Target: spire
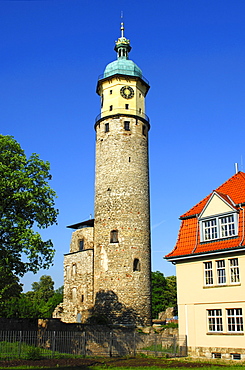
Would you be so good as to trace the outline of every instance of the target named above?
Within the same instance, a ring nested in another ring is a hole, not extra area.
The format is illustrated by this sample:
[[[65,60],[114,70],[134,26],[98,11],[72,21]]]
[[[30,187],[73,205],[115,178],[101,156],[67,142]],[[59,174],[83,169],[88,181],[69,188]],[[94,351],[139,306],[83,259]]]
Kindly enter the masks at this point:
[[[117,53],[117,58],[120,59],[128,59],[128,53],[130,52],[131,48],[130,44],[130,40],[126,39],[124,35],[124,22],[121,22],[121,37],[115,42],[116,44],[114,49]]]
[[[124,24],[125,23],[121,22],[121,38],[124,38]]]

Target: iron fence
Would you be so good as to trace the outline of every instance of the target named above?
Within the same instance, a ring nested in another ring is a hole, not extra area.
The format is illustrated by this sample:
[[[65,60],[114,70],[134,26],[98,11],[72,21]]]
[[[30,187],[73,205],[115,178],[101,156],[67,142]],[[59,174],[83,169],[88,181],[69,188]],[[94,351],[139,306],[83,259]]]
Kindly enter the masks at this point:
[[[0,360],[20,358],[27,359],[52,358],[78,356],[84,357],[89,356],[114,357],[130,355],[135,356],[140,353],[147,355],[162,356],[169,356],[174,357],[187,355],[187,342],[185,336],[170,335],[166,336],[159,334],[148,334],[133,332],[119,332],[115,331],[107,332],[85,332],[63,331],[0,331]]]

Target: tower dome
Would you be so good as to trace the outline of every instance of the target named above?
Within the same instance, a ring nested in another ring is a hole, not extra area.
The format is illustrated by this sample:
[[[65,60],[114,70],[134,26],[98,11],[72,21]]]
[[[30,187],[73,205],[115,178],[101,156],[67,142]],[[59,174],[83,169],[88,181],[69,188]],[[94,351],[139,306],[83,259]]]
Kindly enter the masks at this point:
[[[128,54],[131,50],[130,41],[124,37],[124,25],[125,24],[121,23],[121,37],[116,41],[115,50],[117,53],[117,60],[110,63],[106,66],[103,76],[103,78],[109,77],[116,74],[122,74],[126,75],[139,77],[141,78],[143,77],[141,69],[131,60],[128,59]]]

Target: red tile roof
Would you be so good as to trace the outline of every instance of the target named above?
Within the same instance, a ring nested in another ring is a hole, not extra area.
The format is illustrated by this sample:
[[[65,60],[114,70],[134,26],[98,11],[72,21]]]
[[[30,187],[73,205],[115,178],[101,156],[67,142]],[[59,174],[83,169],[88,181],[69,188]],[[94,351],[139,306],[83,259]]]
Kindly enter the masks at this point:
[[[193,207],[187,212],[183,214],[180,218],[182,220],[175,248],[164,258],[169,258],[189,255],[191,254],[195,255],[200,253],[204,253],[237,247],[245,244],[244,239],[245,229],[244,231],[245,195],[245,173],[241,172],[238,172],[215,190],[215,192],[233,207],[236,206],[242,217],[239,217],[238,236],[215,241],[204,242],[200,243],[200,234],[198,217],[202,211],[212,194],[210,194]],[[240,210],[239,204],[243,204],[243,211]]]

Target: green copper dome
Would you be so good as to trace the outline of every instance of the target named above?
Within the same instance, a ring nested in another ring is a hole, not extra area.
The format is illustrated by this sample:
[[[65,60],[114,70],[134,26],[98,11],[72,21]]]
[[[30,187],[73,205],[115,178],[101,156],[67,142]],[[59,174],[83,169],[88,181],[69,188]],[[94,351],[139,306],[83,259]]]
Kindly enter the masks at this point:
[[[104,78],[117,74],[121,74],[133,76],[137,76],[142,78],[142,72],[140,68],[131,60],[126,59],[122,60],[118,59],[118,60],[112,62],[107,65],[104,72]]]
[[[103,77],[104,78],[117,74],[122,74],[132,76],[136,76],[141,78],[143,77],[141,69],[131,60],[128,59],[128,54],[131,50],[130,41],[124,37],[124,26],[122,22],[121,24],[121,37],[116,41],[115,50],[117,53],[117,60],[112,62],[107,65],[104,72]]]

